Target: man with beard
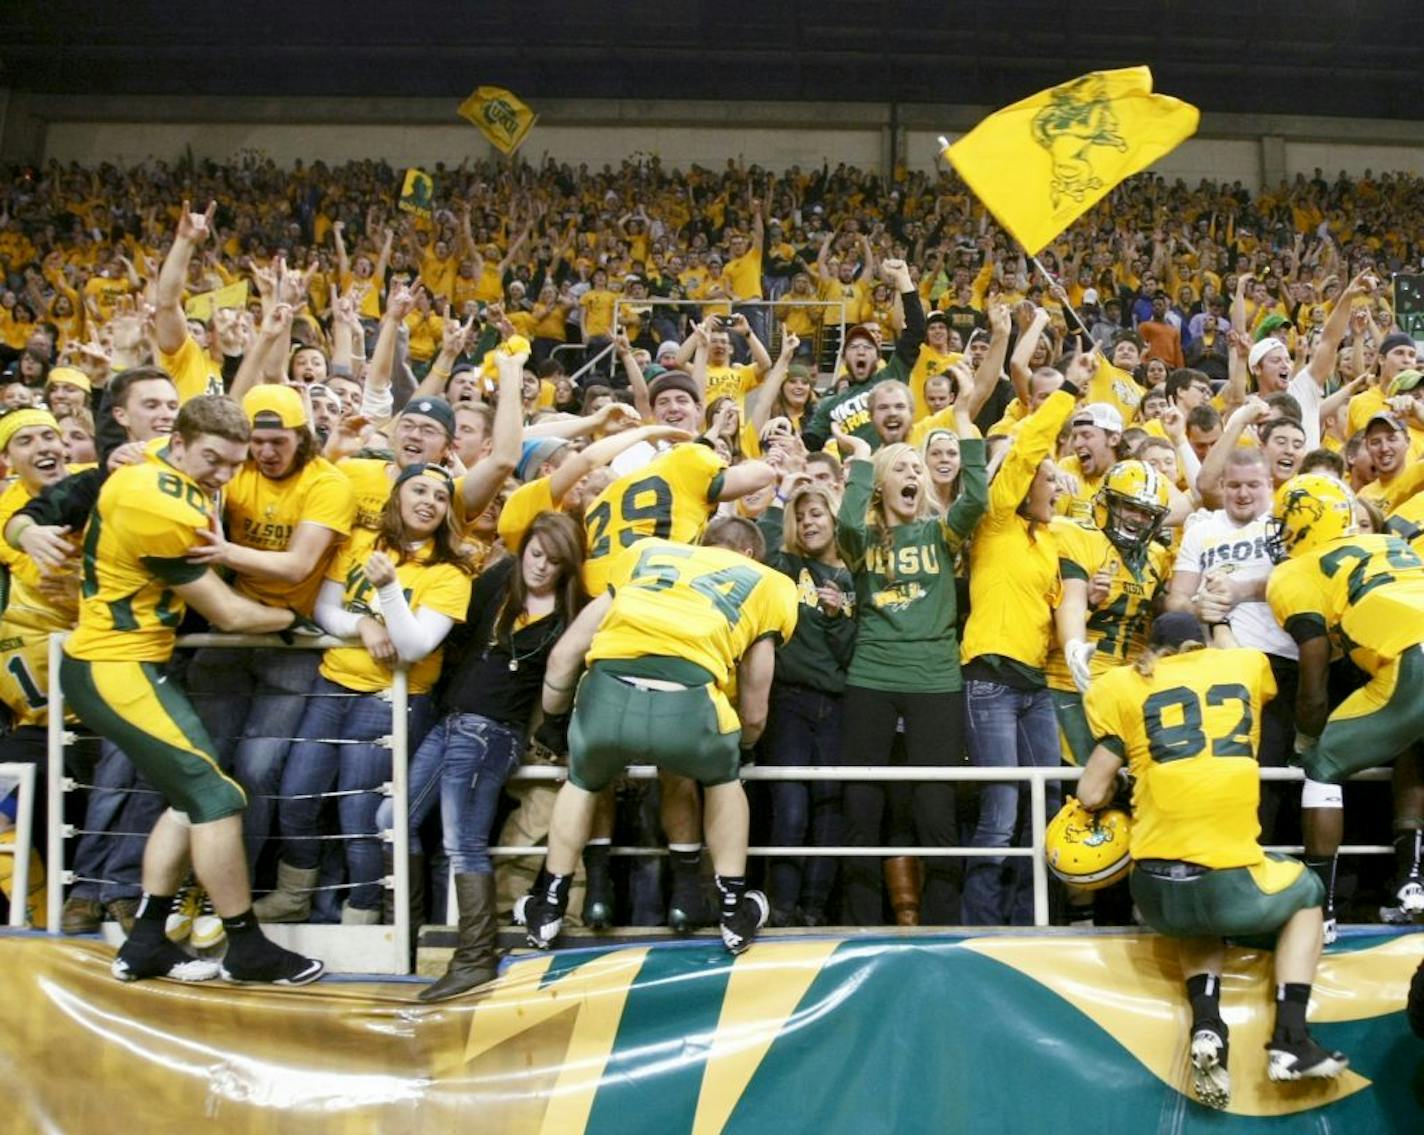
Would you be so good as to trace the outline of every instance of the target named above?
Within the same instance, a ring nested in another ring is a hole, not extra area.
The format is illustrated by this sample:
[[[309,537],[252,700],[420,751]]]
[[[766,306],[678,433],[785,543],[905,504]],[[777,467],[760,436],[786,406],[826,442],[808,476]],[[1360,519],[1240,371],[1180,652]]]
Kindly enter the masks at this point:
[[[912,427],[911,391],[909,386],[897,379],[878,383],[869,394],[868,407],[877,440],[875,447],[906,441]]]
[[[820,450],[830,437],[834,425],[874,446],[880,443],[869,412],[869,393],[878,383],[891,379],[905,381],[914,366],[925,338],[925,319],[918,292],[903,260],[894,259],[883,262],[882,275],[900,294],[905,320],[904,330],[897,340],[894,353],[879,371],[879,344],[874,332],[864,324],[847,329],[842,355],[849,374],[849,384],[841,394],[821,400],[811,421],[802,434],[808,450]]]
[[[1123,422],[1118,409],[1108,403],[1094,402],[1082,406],[1071,418],[1069,445],[1070,454],[1060,464],[1060,468],[1073,482],[1071,493],[1060,499],[1060,509],[1076,520],[1091,522],[1093,517],[1093,503],[1106,473],[1119,460]]]

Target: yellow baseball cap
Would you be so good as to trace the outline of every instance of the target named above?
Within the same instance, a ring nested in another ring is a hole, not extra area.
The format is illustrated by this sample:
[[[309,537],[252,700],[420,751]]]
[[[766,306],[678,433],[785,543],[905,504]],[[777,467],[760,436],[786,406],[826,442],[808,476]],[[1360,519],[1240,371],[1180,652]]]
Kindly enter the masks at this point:
[[[298,391],[290,386],[274,384],[262,384],[251,389],[243,398],[242,409],[254,428],[267,428],[300,429],[308,424],[306,408]]]
[[[92,385],[90,380],[84,372],[74,367],[60,366],[52,369],[46,377],[46,385],[62,383],[77,387],[88,393],[92,393]]]

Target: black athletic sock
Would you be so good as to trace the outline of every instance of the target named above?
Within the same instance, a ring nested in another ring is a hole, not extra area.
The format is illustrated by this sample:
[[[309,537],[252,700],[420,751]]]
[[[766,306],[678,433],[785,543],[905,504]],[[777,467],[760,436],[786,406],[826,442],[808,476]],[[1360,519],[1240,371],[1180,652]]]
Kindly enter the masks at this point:
[[[1327,919],[1334,916],[1336,871],[1338,855],[1316,856],[1307,854],[1303,857],[1305,865],[1321,879],[1326,889],[1326,896],[1324,906],[1324,915]]]
[[[221,919],[228,936],[228,954],[234,958],[239,959],[260,954],[265,946],[273,945],[262,932],[258,920],[250,907],[240,915]]]
[[[566,911],[573,875],[563,875],[547,874],[543,894],[545,900],[551,903],[561,914]]]
[[[740,904],[747,885],[745,876],[725,876],[717,875],[716,884],[721,895],[721,916],[725,919],[735,914]]]
[[[167,941],[165,930],[166,921],[174,906],[176,895],[156,895],[145,892],[142,896],[136,913],[133,928],[128,938],[137,945],[155,945]]]
[[[1276,1017],[1273,1040],[1281,1040],[1301,1035],[1307,1031],[1306,1020],[1307,1009],[1312,987],[1310,983],[1285,983],[1277,985],[1276,1000]]]
[[[1193,1029],[1201,1022],[1220,1022],[1220,980],[1218,976],[1207,973],[1190,976],[1185,983],[1192,1010]]]
[[[1397,880],[1402,883],[1412,876],[1419,877],[1421,868],[1421,852],[1424,852],[1424,826],[1400,826],[1395,827],[1394,842]]]

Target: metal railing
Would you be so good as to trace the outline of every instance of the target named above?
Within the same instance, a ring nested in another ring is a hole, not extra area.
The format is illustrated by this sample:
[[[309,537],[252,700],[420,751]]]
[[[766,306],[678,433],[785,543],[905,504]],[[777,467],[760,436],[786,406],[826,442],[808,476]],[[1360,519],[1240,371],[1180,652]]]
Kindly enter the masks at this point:
[[[780,298],[755,300],[719,299],[703,300],[650,297],[643,300],[619,299],[614,304],[613,336],[617,335],[625,326],[620,314],[626,309],[684,308],[697,312],[714,305],[728,308],[735,314],[751,309],[763,311],[766,317],[766,334],[763,338],[763,344],[772,358],[776,358],[781,348],[780,320],[775,313],[777,308],[795,308],[814,309],[830,314],[833,318],[820,320],[811,345],[818,370],[826,369],[826,348],[832,345],[837,353],[846,335],[846,305],[844,300],[809,299],[805,300],[791,298],[789,294]],[[828,339],[826,332],[831,328],[837,329],[834,339]],[[720,316],[724,321],[730,317]]]
[[[1049,875],[1044,848],[1048,781],[1071,782],[1080,779],[1084,769],[1074,767],[983,768],[968,766],[927,767],[921,766],[749,766],[741,770],[742,781],[967,782],[1025,782],[1029,783],[1031,843],[1027,846],[980,848],[964,846],[777,847],[749,846],[748,855],[786,857],[794,856],[873,857],[911,856],[956,858],[995,857],[1032,857],[1035,926],[1049,925]],[[560,781],[566,779],[567,769],[561,765],[525,765],[517,769],[510,779],[533,781]],[[491,846],[491,856],[516,857],[546,854],[546,846]],[[1262,781],[1304,781],[1304,774],[1300,768],[1260,768]],[[1344,845],[1340,854],[1365,855],[1394,854],[1392,845]],[[659,770],[653,765],[628,766],[623,775],[632,779],[656,779]],[[614,846],[609,853],[625,855],[666,855],[663,848]],[[1354,781],[1389,781],[1392,775],[1389,768],[1374,768],[1352,776]],[[1270,846],[1266,850],[1300,854],[1300,846]]]
[[[13,842],[0,843],[0,854],[13,856],[10,905],[8,925],[13,928],[21,928],[27,925],[27,917],[29,894],[29,872],[32,846],[36,768],[32,763],[0,763],[0,777],[16,780],[18,792]]]
[[[391,733],[373,742],[391,750],[392,780],[378,790],[394,799],[392,828],[376,832],[378,838],[395,846],[392,875],[381,880],[382,886],[394,892],[393,925],[264,924],[264,931],[285,946],[322,957],[334,971],[348,966],[331,963],[332,951],[361,962],[348,968],[366,972],[409,973],[412,935],[409,913],[409,800],[408,682],[405,668],[395,669],[390,694],[392,713]],[[47,928],[51,935],[60,935],[65,885],[75,882],[74,872],[63,870],[65,840],[77,833],[64,823],[64,794],[79,787],[64,771],[64,750],[77,736],[65,727],[63,692],[59,675],[65,634],[52,634],[49,645],[48,769]],[[324,636],[290,644],[275,636],[199,634],[178,638],[177,649],[199,649],[203,647],[310,650],[355,644]]]
[[[983,848],[963,846],[784,847],[752,846],[747,853],[759,856],[889,857],[905,855],[967,859],[988,856],[1031,859],[1035,926],[1049,925],[1049,875],[1044,851],[1048,782],[1076,782],[1083,770],[1074,767],[1018,768],[867,766],[748,766],[740,771],[743,781],[803,781],[1027,783],[1029,794],[1031,840],[1027,846]],[[405,672],[397,669],[391,689],[393,731],[379,742],[392,750],[392,780],[382,791],[392,799],[393,825],[377,834],[395,848],[393,872],[381,884],[393,893],[393,926],[327,926],[292,924],[265,927],[283,944],[316,952],[339,940],[347,949],[389,945],[381,972],[408,973],[412,930],[409,914],[409,782],[408,691]],[[64,634],[50,639],[48,839],[48,930],[58,935],[65,885],[74,881],[73,873],[64,871],[64,840],[75,833],[63,820],[63,794],[79,787],[64,774],[64,747],[76,739],[63,723],[63,692],[58,678]],[[285,649],[322,649],[346,643],[327,637],[292,645],[272,636],[193,635],[178,639],[179,648],[226,647]],[[511,775],[511,781],[561,781],[567,778],[566,765],[523,764]],[[33,807],[33,768],[18,766],[31,774],[27,790],[23,781],[15,851],[30,840],[29,809]],[[490,855],[500,857],[543,856],[546,846],[492,846]],[[1262,768],[1261,780],[1302,782],[1305,774],[1298,768]],[[1393,853],[1389,845],[1346,845],[1342,854],[1368,855]],[[654,856],[667,854],[663,847],[611,847],[613,854]],[[623,773],[629,779],[654,779],[659,773],[654,765],[631,765]],[[1351,779],[1363,781],[1389,780],[1390,769],[1380,768],[1359,773]],[[28,856],[16,861],[16,894],[27,881]],[[376,973],[369,954],[357,968]],[[1299,853],[1300,847],[1273,847],[1267,850]]]

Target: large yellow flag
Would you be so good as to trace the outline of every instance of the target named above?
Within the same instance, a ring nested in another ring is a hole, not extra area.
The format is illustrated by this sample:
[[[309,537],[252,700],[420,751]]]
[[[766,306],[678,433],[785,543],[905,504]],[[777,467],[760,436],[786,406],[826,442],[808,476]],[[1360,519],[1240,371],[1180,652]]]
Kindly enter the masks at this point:
[[[493,145],[506,154],[512,154],[517,149],[537,120],[537,115],[507,89],[482,85],[459,106],[458,113],[481,130]]]
[[[1125,178],[1149,166],[1195,132],[1200,118],[1196,107],[1169,96],[1153,94],[1150,69],[1142,67],[1093,72],[1032,96],[992,114],[944,151],[946,157],[1000,223],[1034,256]]]

